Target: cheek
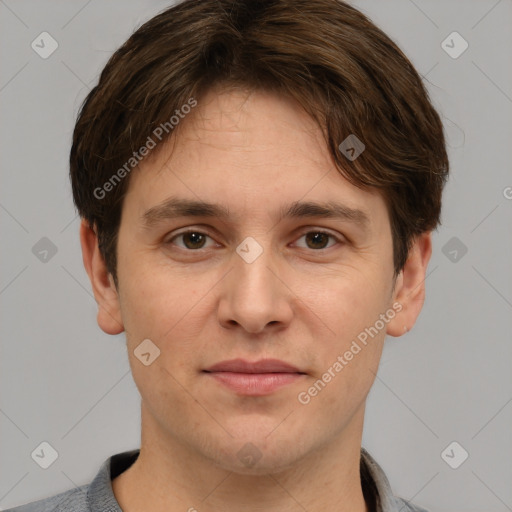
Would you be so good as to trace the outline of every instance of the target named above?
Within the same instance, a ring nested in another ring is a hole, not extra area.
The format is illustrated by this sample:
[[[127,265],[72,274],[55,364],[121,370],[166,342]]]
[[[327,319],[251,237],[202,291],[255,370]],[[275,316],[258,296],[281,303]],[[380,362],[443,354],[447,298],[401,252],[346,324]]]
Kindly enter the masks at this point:
[[[160,351],[158,363],[173,372],[180,372],[197,364],[197,357],[201,352],[201,343],[208,339],[203,332],[207,325],[207,318],[212,309],[211,298],[208,294],[214,283],[207,279],[195,280],[167,268],[159,268],[152,264],[150,270],[140,265],[136,268],[125,268],[126,274],[131,276],[123,282],[127,283],[122,292],[121,306],[130,358],[134,356],[133,352],[143,339],[149,339],[156,344]]]
[[[142,254],[119,265],[119,276],[123,286],[121,290],[121,306],[125,322],[131,332],[139,332],[148,328],[155,336],[162,321],[165,325],[161,328],[169,330],[183,315],[189,302],[193,301],[196,294],[190,285],[176,273],[171,273],[170,269],[157,265],[146,254]]]
[[[320,397],[316,404],[323,403],[338,412],[352,408],[366,396],[375,378],[385,338],[385,329],[380,328],[379,315],[385,312],[388,306],[386,302],[386,293],[382,276],[358,271],[352,271],[326,281],[326,285],[320,292],[318,288],[310,291],[308,305],[328,328],[326,339],[315,342],[315,352],[318,356],[313,383],[319,378],[318,388]]]
[[[142,399],[143,404],[150,412],[152,417],[160,420],[160,425],[163,429],[176,434],[179,430],[190,429],[190,422],[207,422],[206,414],[197,404],[193,396],[182,383],[182,378],[174,376],[176,372],[168,368],[166,363],[162,362],[159,357],[152,365],[147,367],[142,365],[136,360],[131,360],[133,378]]]
[[[194,405],[183,388],[185,382],[184,375],[188,374],[198,366],[197,356],[201,351],[199,343],[201,339],[197,331],[202,325],[198,316],[205,312],[199,299],[203,295],[202,290],[195,289],[177,274],[154,269],[150,272],[146,272],[140,267],[130,273],[122,294],[122,313],[125,326],[128,352],[133,377],[143,400],[155,416],[170,415],[176,410],[186,410]],[[157,346],[158,356],[147,366],[135,355],[142,340],[150,339]]]
[[[330,329],[331,334],[342,343],[349,342],[363,330],[373,324],[386,307],[386,291],[382,285],[383,281],[381,276],[374,274],[351,270],[325,280],[321,288],[318,283],[304,293],[305,300],[319,317]]]

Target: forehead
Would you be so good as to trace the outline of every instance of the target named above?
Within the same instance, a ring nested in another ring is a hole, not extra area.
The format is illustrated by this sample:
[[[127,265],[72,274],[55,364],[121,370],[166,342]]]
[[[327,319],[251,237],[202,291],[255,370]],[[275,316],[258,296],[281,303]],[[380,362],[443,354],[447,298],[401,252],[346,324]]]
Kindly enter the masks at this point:
[[[267,92],[257,91],[212,91],[199,101],[193,114],[185,117],[173,137],[162,145],[133,172],[126,200],[135,204],[141,222],[155,220],[166,208],[168,214],[186,211],[191,205],[177,204],[176,199],[195,203],[194,209],[213,212],[212,216],[245,216],[261,211],[274,212],[282,218],[293,209],[305,212],[304,204],[309,202],[309,213],[313,202],[364,223],[372,223],[372,217],[381,216],[386,210],[383,199],[375,190],[362,190],[349,183],[337,169],[328,150],[320,128],[297,103],[290,99]],[[168,202],[172,197],[174,204]]]

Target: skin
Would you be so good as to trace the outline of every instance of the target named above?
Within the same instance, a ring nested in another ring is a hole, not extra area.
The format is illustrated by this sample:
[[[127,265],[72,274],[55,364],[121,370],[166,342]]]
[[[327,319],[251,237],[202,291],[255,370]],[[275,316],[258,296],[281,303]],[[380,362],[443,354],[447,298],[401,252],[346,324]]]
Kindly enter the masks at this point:
[[[377,191],[356,189],[335,169],[318,126],[291,100],[265,92],[212,90],[181,123],[174,139],[156,150],[133,171],[123,207],[118,243],[118,291],[102,260],[94,231],[83,221],[80,230],[83,259],[98,305],[98,325],[112,336],[125,331],[132,375],[142,397],[142,432],[140,456],[134,465],[113,481],[113,491],[124,512],[175,510],[209,512],[224,510],[264,511],[369,511],[362,494],[359,468],[365,401],[375,378],[386,334],[397,337],[412,328],[423,305],[425,272],[431,255],[431,232],[416,238],[405,267],[394,281],[391,229],[386,205]],[[238,357],[253,361],[265,358],[279,358],[307,373],[296,382],[260,397],[238,395],[201,371],[215,363]],[[232,215],[228,220],[188,218],[167,220],[149,230],[141,222],[142,213],[171,196],[227,204]],[[371,220],[366,231],[356,224],[338,219],[311,218],[276,220],[274,212],[296,200],[337,201],[365,211]],[[314,384],[350,346],[354,338],[398,302],[403,309],[305,406],[296,396]],[[264,252],[250,265],[237,254],[236,247],[249,235],[259,243]],[[160,349],[160,356],[147,367],[134,356],[135,348],[147,337]],[[247,442],[256,446],[261,458],[250,468],[237,454]],[[209,236],[202,242],[178,235],[185,227]],[[309,239],[321,229],[338,238]]]

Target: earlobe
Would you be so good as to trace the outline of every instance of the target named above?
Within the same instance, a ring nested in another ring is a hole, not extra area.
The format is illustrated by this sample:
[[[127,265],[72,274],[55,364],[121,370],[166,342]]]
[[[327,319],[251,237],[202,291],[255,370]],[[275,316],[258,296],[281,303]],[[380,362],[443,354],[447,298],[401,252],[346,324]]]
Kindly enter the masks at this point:
[[[121,311],[118,293],[113,280],[112,276],[108,273],[105,262],[98,247],[98,240],[95,231],[91,228],[86,220],[82,219],[80,230],[80,239],[82,250],[83,263],[90,280],[95,298],[98,305],[97,323],[105,333],[115,335],[124,331],[124,327],[122,322]]]
[[[427,232],[416,237],[412,246],[407,260],[400,274],[397,278],[393,295],[393,301],[401,304],[401,310],[387,325],[386,331],[389,336],[399,337],[411,330],[417,319],[423,306],[425,295],[425,284],[426,272],[432,253],[431,236],[431,232]]]

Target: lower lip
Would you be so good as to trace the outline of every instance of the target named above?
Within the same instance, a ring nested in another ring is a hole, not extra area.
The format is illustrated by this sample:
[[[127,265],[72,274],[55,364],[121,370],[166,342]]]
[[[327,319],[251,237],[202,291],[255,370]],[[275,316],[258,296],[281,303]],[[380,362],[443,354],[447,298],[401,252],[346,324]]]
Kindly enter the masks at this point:
[[[261,373],[263,374],[249,373],[221,372],[206,372],[211,376],[237,393],[252,396],[260,396],[268,394],[282,387],[293,383],[304,377],[304,374],[294,373]]]

